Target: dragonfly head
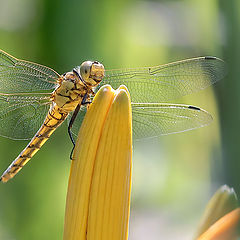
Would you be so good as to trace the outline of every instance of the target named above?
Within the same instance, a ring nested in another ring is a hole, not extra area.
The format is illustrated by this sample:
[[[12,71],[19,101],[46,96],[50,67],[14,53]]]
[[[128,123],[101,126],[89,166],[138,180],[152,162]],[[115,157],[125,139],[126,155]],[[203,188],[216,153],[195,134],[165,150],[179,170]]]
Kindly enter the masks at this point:
[[[97,61],[86,61],[82,63],[80,67],[80,74],[82,78],[83,81],[89,86],[94,87],[98,85],[102,80],[104,76],[104,66],[100,63]]]

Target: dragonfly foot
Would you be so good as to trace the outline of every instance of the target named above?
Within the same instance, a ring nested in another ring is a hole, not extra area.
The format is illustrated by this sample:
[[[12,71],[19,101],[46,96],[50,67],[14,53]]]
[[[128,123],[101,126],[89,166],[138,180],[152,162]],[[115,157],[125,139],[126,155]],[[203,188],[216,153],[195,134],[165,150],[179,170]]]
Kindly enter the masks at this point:
[[[75,145],[74,145],[71,151],[70,155],[70,159],[73,160],[73,152],[75,148]]]

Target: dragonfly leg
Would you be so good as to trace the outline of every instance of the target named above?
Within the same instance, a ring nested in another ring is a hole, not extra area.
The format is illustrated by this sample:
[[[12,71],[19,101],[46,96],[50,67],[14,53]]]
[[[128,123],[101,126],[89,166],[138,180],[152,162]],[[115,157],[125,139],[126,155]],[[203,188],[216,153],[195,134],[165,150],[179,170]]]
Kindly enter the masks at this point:
[[[71,129],[73,124],[80,109],[80,106],[82,105],[78,104],[72,116],[68,126],[68,133],[72,143],[73,143],[73,147],[71,152],[70,154],[70,158],[72,161],[72,157],[73,151],[75,147],[75,142],[73,138],[73,136],[71,132]]]
[[[81,103],[81,105],[87,105],[87,111],[89,107],[92,102],[91,101],[89,95],[88,97],[85,95]],[[85,98],[85,96],[86,96],[86,97]]]
[[[86,107],[88,111],[90,104],[93,102],[89,101],[86,101],[88,102],[83,103],[83,105],[88,105]]]
[[[91,104],[90,103],[92,102],[90,101],[86,101],[89,100],[88,95],[89,94],[85,94],[82,100],[81,104],[78,104],[72,116],[68,126],[68,133],[70,137],[72,144],[73,142],[73,147],[70,154],[70,158],[72,161],[72,157],[75,146],[75,142],[73,138],[73,136],[71,132],[71,129],[74,122],[80,109],[81,105]]]

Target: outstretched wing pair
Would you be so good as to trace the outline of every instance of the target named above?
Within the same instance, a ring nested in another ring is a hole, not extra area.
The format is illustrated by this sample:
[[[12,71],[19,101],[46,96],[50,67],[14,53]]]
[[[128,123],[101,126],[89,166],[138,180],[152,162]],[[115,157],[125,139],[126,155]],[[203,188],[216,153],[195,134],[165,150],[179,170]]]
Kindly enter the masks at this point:
[[[132,100],[133,122],[133,129],[135,138],[149,137],[185,131],[200,127],[209,124],[212,119],[211,115],[202,109],[192,106],[177,104],[162,103],[203,89],[214,83],[225,76],[225,65],[222,60],[214,57],[199,57],[154,67],[120,70],[116,70],[106,71],[101,85],[108,84],[115,88],[122,84],[126,85],[129,90]],[[22,60],[17,59],[0,50],[0,135],[6,137],[14,139],[29,139],[33,137],[42,124],[47,114],[51,101],[50,99],[51,93],[57,84],[57,80],[60,76],[57,72],[45,66]],[[74,123],[72,130],[73,134],[77,134],[86,110],[83,106]]]

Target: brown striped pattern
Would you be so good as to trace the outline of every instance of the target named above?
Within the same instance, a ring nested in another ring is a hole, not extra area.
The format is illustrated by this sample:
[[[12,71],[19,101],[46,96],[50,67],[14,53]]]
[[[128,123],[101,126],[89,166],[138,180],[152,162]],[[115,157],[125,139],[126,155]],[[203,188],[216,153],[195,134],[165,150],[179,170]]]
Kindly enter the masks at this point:
[[[61,111],[56,105],[50,109],[43,124],[39,130],[26,147],[12,163],[3,174],[1,177],[1,182],[6,182],[10,179],[14,177],[26,164],[41,147],[48,139],[58,126],[62,124],[62,123],[66,118],[68,114],[68,113]]]

